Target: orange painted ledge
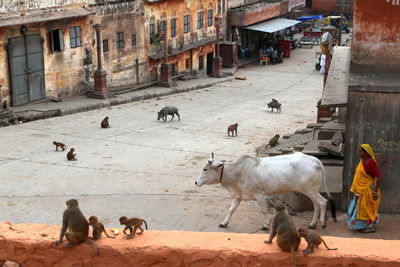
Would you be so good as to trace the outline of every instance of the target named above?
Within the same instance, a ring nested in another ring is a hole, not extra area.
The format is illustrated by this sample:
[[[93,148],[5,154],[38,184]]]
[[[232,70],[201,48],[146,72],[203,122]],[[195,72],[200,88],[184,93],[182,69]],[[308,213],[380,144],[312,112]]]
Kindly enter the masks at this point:
[[[100,252],[100,256],[95,256],[92,248],[87,243],[71,249],[53,245],[59,236],[60,226],[52,226],[40,224],[13,224],[6,222],[0,224],[0,265],[7,259],[14,261],[25,267],[55,266],[60,267],[96,267],[155,266],[159,267],[182,266],[198,267],[203,266],[225,266],[229,267],[242,266],[291,266],[290,254],[281,251],[274,239],[273,244],[269,245],[262,243],[268,236],[267,234],[246,234],[170,231],[147,231],[127,241],[121,232],[113,239],[107,239],[104,235],[101,240],[97,242]],[[316,249],[315,253],[304,257],[301,251],[307,247],[304,238],[296,254],[298,266],[360,266],[364,267],[373,266],[400,266],[400,241],[350,238],[324,237],[329,247],[337,247],[338,251],[328,251],[323,247]]]

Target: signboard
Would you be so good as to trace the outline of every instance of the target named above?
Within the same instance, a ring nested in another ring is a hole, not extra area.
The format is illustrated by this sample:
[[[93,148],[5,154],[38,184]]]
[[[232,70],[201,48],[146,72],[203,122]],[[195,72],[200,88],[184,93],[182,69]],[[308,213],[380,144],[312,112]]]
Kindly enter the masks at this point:
[[[289,4],[288,9],[289,12],[293,10],[291,9],[293,9],[297,7],[304,7],[305,5],[305,0],[289,0]]]

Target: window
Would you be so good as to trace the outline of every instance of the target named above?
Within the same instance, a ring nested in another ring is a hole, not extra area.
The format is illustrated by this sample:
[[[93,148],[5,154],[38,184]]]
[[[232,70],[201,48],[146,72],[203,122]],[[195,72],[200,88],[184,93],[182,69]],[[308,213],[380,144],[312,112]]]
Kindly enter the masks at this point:
[[[165,32],[166,28],[166,21],[160,21],[159,26],[159,31],[164,32]]]
[[[190,32],[190,15],[185,15],[184,18],[184,33],[186,33]]]
[[[103,41],[103,52],[108,52],[109,50],[109,43],[108,39],[104,40]]]
[[[213,10],[211,9],[209,10],[208,11],[208,26],[212,26],[213,24]]]
[[[136,34],[132,34],[131,38],[132,46],[132,47],[136,47],[137,45],[137,41]]]
[[[64,41],[63,30],[59,29],[57,29],[51,31],[52,52],[64,51]]]
[[[70,27],[70,47],[73,48],[80,47],[81,45],[81,39],[80,26],[74,26]]]
[[[226,10],[224,9],[226,9],[225,4],[226,4],[225,1],[227,0],[222,0],[222,11],[224,14]]]
[[[199,56],[199,70],[203,70],[204,68],[204,61],[203,56]]]
[[[217,14],[220,14],[221,12],[221,0],[218,0],[218,8],[217,6],[218,10],[217,8]]]
[[[153,44],[156,42],[156,32],[155,23],[155,19],[153,16],[150,20],[150,43]]]
[[[201,11],[197,13],[197,29],[199,29],[203,28],[203,11]]]
[[[185,68],[188,69],[190,68],[190,60],[191,59],[187,58],[185,60]]]
[[[124,33],[122,32],[120,32],[116,34],[116,41],[117,49],[123,49],[124,47]]]
[[[176,18],[172,18],[174,19],[171,19],[171,38],[175,37],[176,35]]]

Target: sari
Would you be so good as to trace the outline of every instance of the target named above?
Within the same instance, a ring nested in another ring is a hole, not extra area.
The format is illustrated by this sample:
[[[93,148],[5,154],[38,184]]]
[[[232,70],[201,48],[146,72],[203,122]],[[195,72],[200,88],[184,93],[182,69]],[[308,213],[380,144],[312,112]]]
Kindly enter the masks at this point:
[[[352,184],[350,190],[354,195],[348,207],[348,217],[347,222],[348,228],[358,230],[371,228],[372,230],[374,224],[378,223],[379,219],[378,211],[380,200],[380,190],[377,191],[378,200],[373,200],[372,192],[375,191],[376,185],[375,187],[376,177],[371,176],[365,171],[364,166],[364,161],[361,159],[357,167]],[[374,160],[376,163],[374,154],[372,149],[370,145],[366,144],[362,144],[361,146],[368,154],[372,158],[369,160]]]

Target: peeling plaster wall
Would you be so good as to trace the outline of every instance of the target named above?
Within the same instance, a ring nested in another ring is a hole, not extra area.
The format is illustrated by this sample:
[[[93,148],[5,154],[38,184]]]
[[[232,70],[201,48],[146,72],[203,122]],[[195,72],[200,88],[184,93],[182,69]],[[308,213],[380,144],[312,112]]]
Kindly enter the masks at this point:
[[[45,81],[45,96],[49,96],[60,97],[81,94],[86,90],[86,86],[84,66],[85,47],[93,51],[91,30],[88,28],[89,22],[88,16],[75,19],[56,21],[38,24],[32,24],[26,25],[27,30],[27,34],[40,34],[43,40],[44,79]],[[21,36],[20,26],[0,28],[0,47],[4,48],[0,50],[0,81],[2,97],[10,103],[11,91],[9,76],[8,55],[6,45],[10,38]],[[64,51],[56,52],[53,53],[51,47],[51,37],[50,32],[55,29],[62,29],[64,34],[64,43],[65,47]],[[81,32],[81,47],[70,48],[70,41],[69,30],[71,26],[80,26]]]
[[[153,15],[157,26],[162,14],[166,15],[168,45],[174,48],[178,47],[180,43],[187,45],[189,43],[211,37],[216,35],[215,20],[217,0],[189,0],[185,1],[179,0],[171,0],[149,4],[151,3],[145,3],[145,33],[146,53],[151,54],[157,52],[163,53],[164,49],[159,45],[150,44],[150,20]],[[181,54],[170,58],[169,61],[172,63],[178,63],[178,71],[181,72],[186,70],[185,63],[185,59],[190,57],[190,51],[186,51]],[[190,9],[190,30],[188,33],[184,33],[184,17],[186,8]],[[193,70],[198,70],[199,47],[193,50],[193,63],[192,61]],[[171,39],[171,18],[174,11],[176,15],[176,36]],[[197,14],[201,9],[203,12],[203,28],[197,30]],[[213,25],[208,27],[208,17],[207,15],[210,4],[213,8]],[[160,65],[164,60],[157,61],[151,60],[149,70],[156,68],[159,73]],[[204,45],[202,54],[205,59],[206,53],[214,51],[214,45]],[[204,60],[204,66],[206,69],[206,60]]]
[[[103,27],[101,33],[101,40],[108,40],[109,52],[102,52],[103,63],[103,67],[107,72],[107,86],[112,87],[133,84],[137,84],[137,79],[136,58],[139,63],[139,83],[148,82],[148,77],[147,58],[145,52],[144,28],[143,1],[139,0],[134,0],[118,3],[112,3],[113,1],[97,7],[96,19]],[[125,40],[123,49],[117,49],[116,36],[118,32],[123,32]],[[132,47],[132,34],[136,34],[137,43],[136,47]],[[95,58],[97,58],[97,52]]]
[[[373,72],[400,73],[400,55],[399,51],[400,35],[400,5],[393,4],[393,1],[381,0],[369,0],[367,1],[357,0],[355,6],[352,51],[352,66],[351,70],[354,72]]]

